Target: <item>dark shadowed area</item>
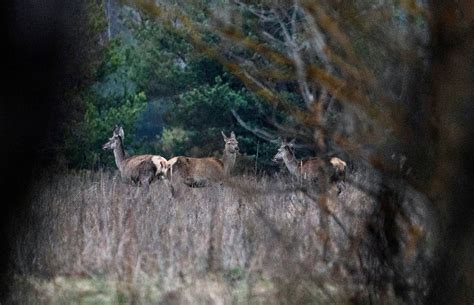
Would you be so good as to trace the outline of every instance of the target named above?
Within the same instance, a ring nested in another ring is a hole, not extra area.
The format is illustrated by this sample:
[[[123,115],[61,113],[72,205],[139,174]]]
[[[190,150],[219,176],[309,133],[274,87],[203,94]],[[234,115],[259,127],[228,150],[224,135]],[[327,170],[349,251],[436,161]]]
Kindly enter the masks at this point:
[[[2,274],[0,290],[3,298],[8,291],[6,284],[11,278],[9,258],[12,250],[9,240],[14,239],[15,229],[10,226],[12,218],[28,211],[31,203],[26,200],[30,185],[35,179],[33,172],[40,173],[43,166],[56,160],[55,151],[48,149],[55,144],[55,140],[61,133],[61,127],[69,115],[64,108],[63,94],[65,88],[74,86],[82,77],[68,68],[77,63],[74,53],[74,47],[77,42],[72,39],[82,7],[78,2],[46,1],[6,1],[2,6],[1,16],[2,40],[2,71],[0,116],[1,166],[0,180],[3,197],[1,207],[1,268]],[[25,224],[21,222],[16,224],[19,228]]]

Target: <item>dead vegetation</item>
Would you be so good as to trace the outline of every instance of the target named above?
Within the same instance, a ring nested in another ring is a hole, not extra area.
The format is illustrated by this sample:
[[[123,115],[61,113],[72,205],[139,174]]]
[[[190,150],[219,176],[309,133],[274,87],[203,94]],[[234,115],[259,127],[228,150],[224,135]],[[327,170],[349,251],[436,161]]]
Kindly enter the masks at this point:
[[[65,301],[86,304],[151,304],[404,304],[420,304],[428,286],[426,279],[432,249],[431,216],[424,197],[408,188],[398,205],[373,196],[382,192],[379,176],[367,167],[359,166],[349,174],[340,194],[329,192],[323,196],[310,185],[302,185],[284,177],[234,177],[223,184],[200,189],[191,189],[180,199],[173,198],[164,183],[154,183],[148,190],[123,184],[119,177],[106,172],[81,172],[43,177],[31,193],[31,213],[24,216],[26,227],[11,226],[21,230],[16,240],[14,261],[16,280],[13,284],[11,302],[25,304],[61,304]],[[386,236],[398,236],[398,240],[390,240]],[[403,296],[397,291],[403,287]]]

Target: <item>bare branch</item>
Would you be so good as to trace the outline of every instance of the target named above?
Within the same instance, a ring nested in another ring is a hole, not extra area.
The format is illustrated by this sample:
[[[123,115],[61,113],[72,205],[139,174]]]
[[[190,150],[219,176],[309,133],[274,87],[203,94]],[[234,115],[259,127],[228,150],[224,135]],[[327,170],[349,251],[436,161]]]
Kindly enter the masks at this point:
[[[249,124],[244,121],[237,113],[234,109],[231,109],[231,112],[234,117],[241,126],[259,138],[272,143],[279,144],[279,140],[277,136],[259,128],[249,126]]]
[[[297,24],[296,26],[297,11],[299,8],[296,2],[294,5],[294,9],[291,16],[286,16],[292,20],[290,20],[291,32],[288,28],[287,25],[283,22],[283,18],[274,13],[276,20],[280,26],[281,31],[285,40],[285,45],[288,51],[288,54],[294,63],[298,86],[302,97],[307,107],[310,108],[314,101],[315,101],[314,96],[311,92],[308,84],[306,68],[305,69],[306,64],[304,60],[301,55],[301,51],[303,47],[298,45],[297,39],[295,36],[296,31]]]

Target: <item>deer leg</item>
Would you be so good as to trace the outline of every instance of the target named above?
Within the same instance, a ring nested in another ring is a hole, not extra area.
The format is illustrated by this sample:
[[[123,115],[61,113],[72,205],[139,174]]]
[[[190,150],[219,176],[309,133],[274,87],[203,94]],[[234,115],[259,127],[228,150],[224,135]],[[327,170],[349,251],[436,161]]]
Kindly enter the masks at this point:
[[[176,197],[176,191],[174,187],[172,182],[169,180],[165,178],[164,177],[163,182],[168,189],[170,190],[171,196],[172,198]]]
[[[150,173],[152,174],[149,174],[145,181],[146,181],[146,185],[148,185],[148,186],[153,182],[155,178],[155,174],[154,173]]]
[[[140,181],[140,187],[141,185],[144,189],[148,190],[149,189],[150,181],[149,183],[149,178],[144,178],[144,179]]]
[[[190,187],[197,187],[198,182],[196,182],[193,178],[189,177],[188,177],[184,179],[183,183]]]
[[[140,186],[141,185],[141,181],[139,179],[135,178],[131,178],[132,184],[132,185],[136,186]]]
[[[171,186],[172,197],[176,199],[180,199],[184,197],[185,195],[190,193],[190,189],[183,183],[176,183]]]
[[[173,185],[170,184],[170,188],[171,196],[174,198],[176,198],[178,194],[176,190]]]

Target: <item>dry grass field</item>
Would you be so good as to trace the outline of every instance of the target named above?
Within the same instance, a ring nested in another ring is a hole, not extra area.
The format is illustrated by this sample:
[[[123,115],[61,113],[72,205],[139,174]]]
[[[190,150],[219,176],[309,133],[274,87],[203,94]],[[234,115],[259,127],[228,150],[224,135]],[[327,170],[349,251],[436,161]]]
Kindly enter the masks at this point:
[[[116,175],[108,172],[72,172],[65,174],[52,174],[38,179],[31,194],[31,211],[22,216],[23,227],[13,226],[19,230],[13,246],[15,250],[13,261],[15,275],[10,302],[15,304],[419,304],[427,290],[427,271],[433,250],[430,226],[432,221],[429,205],[422,196],[406,187],[397,203],[387,203],[380,197],[381,181],[373,171],[361,167],[351,172],[339,195],[333,188],[323,195],[312,186],[301,185],[284,177],[235,177],[223,184],[201,189],[188,189],[183,196],[177,199],[171,197],[168,187],[160,180],[148,189],[124,185]],[[394,204],[390,215],[381,207],[385,204]]]

